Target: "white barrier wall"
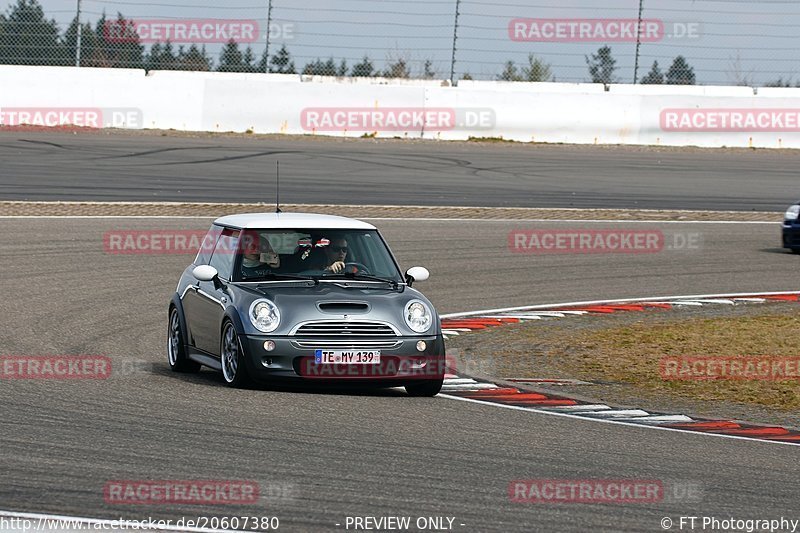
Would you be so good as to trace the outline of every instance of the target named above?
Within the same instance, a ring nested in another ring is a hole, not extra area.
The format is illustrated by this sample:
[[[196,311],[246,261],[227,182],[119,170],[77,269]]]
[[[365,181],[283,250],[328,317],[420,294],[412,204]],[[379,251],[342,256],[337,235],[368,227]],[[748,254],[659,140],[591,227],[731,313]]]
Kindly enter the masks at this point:
[[[800,89],[693,86],[646,86],[585,84],[461,81],[456,88],[443,81],[425,80],[345,79],[280,75],[163,71],[146,73],[140,70],[51,67],[0,66],[0,120],[6,127],[15,125],[13,111],[43,111],[90,108],[103,110],[103,127],[111,127],[319,135],[392,137],[461,140],[471,138],[498,138],[526,142],[591,144],[635,144],[679,146],[800,148]],[[328,131],[313,129],[303,121],[304,111],[310,108],[327,111],[367,110],[395,116],[404,111],[451,111],[455,121],[439,126],[421,123],[396,130],[362,125]]]

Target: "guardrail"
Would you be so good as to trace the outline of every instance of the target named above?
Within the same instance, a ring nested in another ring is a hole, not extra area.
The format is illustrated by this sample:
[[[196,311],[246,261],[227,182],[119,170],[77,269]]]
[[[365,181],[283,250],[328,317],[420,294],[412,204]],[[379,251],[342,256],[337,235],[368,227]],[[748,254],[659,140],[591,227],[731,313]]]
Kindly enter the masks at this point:
[[[663,86],[463,81],[453,88],[446,82],[404,80],[398,83],[383,78],[345,79],[273,74],[161,71],[51,67],[0,66],[0,122],[3,128],[70,125],[138,129],[172,129],[190,131],[271,133],[360,137],[465,140],[469,138],[495,138],[522,142],[726,147],[800,148],[800,89],[705,86]]]

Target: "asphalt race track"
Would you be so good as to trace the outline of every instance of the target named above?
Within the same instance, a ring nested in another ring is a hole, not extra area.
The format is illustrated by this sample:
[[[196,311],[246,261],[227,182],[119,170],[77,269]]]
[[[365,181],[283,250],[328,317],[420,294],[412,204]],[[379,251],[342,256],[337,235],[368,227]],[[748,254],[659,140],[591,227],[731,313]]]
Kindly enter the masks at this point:
[[[797,198],[797,151],[745,150],[658,149],[635,147],[550,146],[501,143],[402,142],[325,138],[281,137],[161,136],[157,133],[142,134],[104,133],[80,134],[12,131],[0,133],[0,200],[214,201],[253,202],[273,201],[275,161],[280,158],[282,171],[282,197],[284,203],[347,204],[682,209],[780,211]]]
[[[0,500],[1,509],[109,518],[177,518],[197,516],[278,516],[284,531],[344,531],[345,516],[455,516],[453,531],[661,531],[662,517],[697,516],[751,519],[798,518],[796,447],[574,420],[439,398],[419,400],[394,391],[368,394],[228,389],[212,371],[189,377],[169,372],[165,357],[166,303],[181,270],[191,259],[185,255],[109,255],[102,249],[105,231],[135,229],[205,229],[211,220],[107,219],[4,219],[0,242],[5,325],[0,332],[0,354],[89,354],[110,356],[117,371],[107,381],[1,381]],[[432,278],[420,286],[442,312],[589,299],[727,292],[788,290],[797,288],[798,257],[778,250],[779,230],[774,224],[635,224],[636,228],[659,228],[672,243],[676,234],[699,234],[699,248],[638,255],[520,255],[509,252],[507,234],[515,228],[575,227],[570,223],[377,221],[404,267],[420,264],[430,267]],[[512,479],[637,479],[702,485],[702,500],[620,505],[511,504],[507,490]],[[104,502],[103,487],[109,480],[236,479],[257,481],[265,494],[257,506],[110,505]],[[100,179],[101,171],[46,194],[62,197],[134,197],[133,182],[106,168],[107,188],[88,190],[79,185]],[[55,163],[40,154],[42,179],[57,179]],[[35,191],[32,168],[26,178],[15,176],[16,184]],[[778,202],[764,186],[760,207]],[[592,228],[631,227],[632,223],[592,224]],[[675,197],[690,196],[676,188]],[[76,137],[87,148],[93,143]]]

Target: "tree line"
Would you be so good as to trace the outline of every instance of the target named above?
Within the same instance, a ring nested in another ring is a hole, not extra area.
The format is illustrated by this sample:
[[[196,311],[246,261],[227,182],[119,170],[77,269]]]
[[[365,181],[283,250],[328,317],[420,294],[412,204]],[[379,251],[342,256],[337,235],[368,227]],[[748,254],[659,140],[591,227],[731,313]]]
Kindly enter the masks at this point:
[[[384,69],[380,70],[368,56],[350,67],[345,60],[317,58],[298,69],[285,43],[269,58],[265,53],[258,57],[249,45],[243,51],[234,40],[224,44],[217,60],[211,57],[203,45],[176,46],[168,41],[153,43],[147,51],[135,31],[125,40],[109,38],[107,24],[120,28],[133,28],[132,22],[119,13],[115,19],[108,20],[104,14],[94,25],[88,22],[82,23],[80,29],[80,66],[156,70],[175,70],[299,74],[309,75],[435,79],[436,73],[431,60],[424,61],[418,72],[413,72],[407,60],[402,58],[390,61]],[[78,19],[74,19],[62,35],[55,20],[47,19],[38,0],[18,0],[5,14],[0,15],[0,64],[75,66],[78,49]],[[663,73],[658,61],[636,82],[646,84],[692,85],[696,83],[695,71],[683,55],[678,55]],[[507,61],[496,79],[506,81],[523,81],[540,82],[557,81],[552,65],[531,53],[527,63],[519,67],[512,61]],[[609,84],[619,82],[617,62],[609,46],[603,46],[595,53],[585,57],[590,82]],[[766,85],[771,86],[790,86],[790,81],[782,78]],[[468,72],[460,79],[474,79]]]

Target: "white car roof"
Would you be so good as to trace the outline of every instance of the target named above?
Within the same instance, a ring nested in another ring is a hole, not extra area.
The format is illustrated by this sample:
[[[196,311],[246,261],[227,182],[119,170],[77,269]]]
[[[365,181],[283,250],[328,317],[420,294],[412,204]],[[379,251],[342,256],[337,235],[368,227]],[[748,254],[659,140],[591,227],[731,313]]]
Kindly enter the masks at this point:
[[[376,229],[373,225],[354,219],[336,216],[307,213],[249,213],[224,216],[217,219],[215,224],[242,229],[339,229],[372,230]]]

